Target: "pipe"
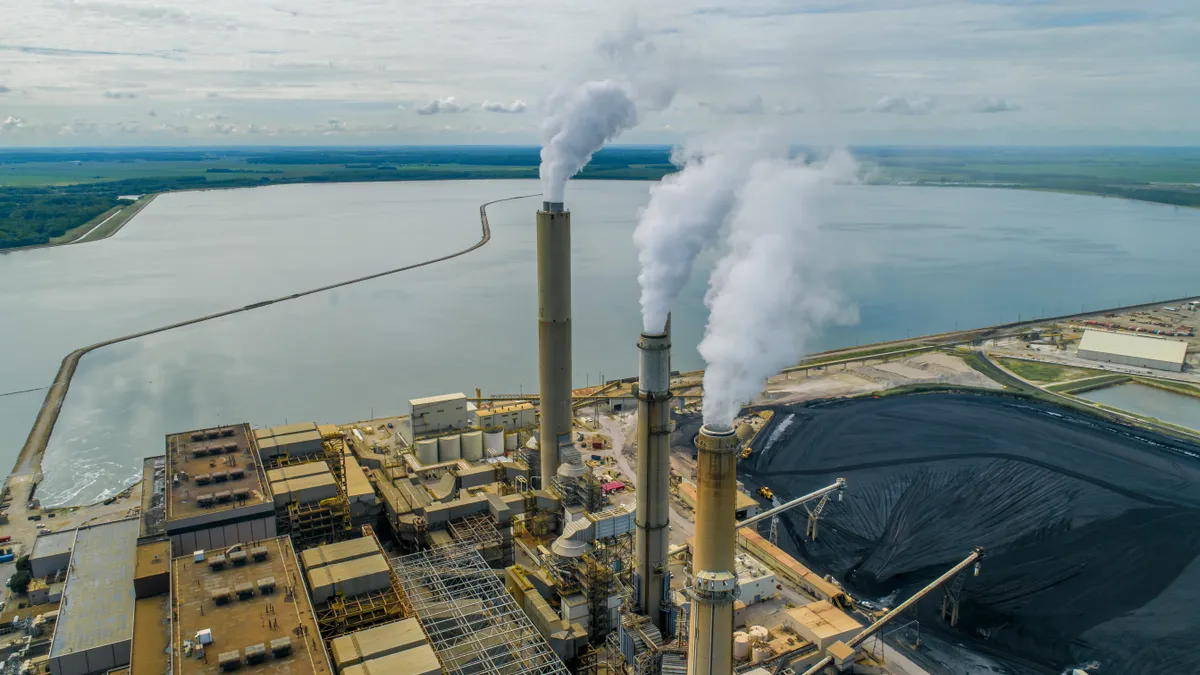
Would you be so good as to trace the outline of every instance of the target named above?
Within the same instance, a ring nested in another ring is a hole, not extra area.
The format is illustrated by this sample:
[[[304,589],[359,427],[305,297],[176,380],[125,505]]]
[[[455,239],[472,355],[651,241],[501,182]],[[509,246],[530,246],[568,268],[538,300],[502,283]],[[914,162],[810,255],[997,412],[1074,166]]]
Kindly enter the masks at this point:
[[[892,620],[920,599],[946,582],[971,565],[977,563],[983,557],[984,549],[980,546],[976,546],[968,556],[956,565],[879,619],[846,643],[850,648],[855,649]],[[805,671],[803,675],[815,675],[833,662],[832,657],[827,656]]]
[[[844,490],[847,481],[843,478],[837,478],[835,483],[798,498],[789,501],[779,506],[774,507],[737,523],[736,528],[740,529],[757,523],[812,500],[833,492]]]
[[[635,551],[641,609],[661,631],[666,629],[661,610],[669,544],[669,500],[671,400],[669,358],[671,345],[669,327],[662,333],[642,333],[638,343],[640,359],[638,396],[636,524]]]
[[[733,605],[737,592],[737,579],[734,565],[736,489],[736,467],[738,440],[732,427],[719,427],[704,425],[695,440],[698,453],[695,534],[696,547],[693,557],[692,607],[689,630],[688,675],[730,675],[732,671]]]
[[[537,213],[537,250],[539,345],[540,428],[539,450],[540,456],[540,473],[544,483],[554,478],[558,470],[560,446],[571,444],[572,419],[571,396],[571,291],[570,212],[565,210],[561,202],[544,202],[542,210]]]

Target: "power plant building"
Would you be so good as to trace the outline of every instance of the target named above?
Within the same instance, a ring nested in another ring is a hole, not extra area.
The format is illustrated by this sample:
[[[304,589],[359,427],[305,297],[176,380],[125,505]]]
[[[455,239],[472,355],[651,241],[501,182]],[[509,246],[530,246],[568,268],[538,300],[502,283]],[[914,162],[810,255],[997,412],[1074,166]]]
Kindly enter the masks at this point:
[[[1159,337],[1146,336],[1089,329],[1086,330],[1078,348],[1078,356],[1085,359],[1131,366],[1177,372],[1182,371],[1187,352],[1187,342]]]
[[[467,428],[468,421],[467,398],[462,392],[429,397],[410,399],[411,421],[413,436],[420,436]]]
[[[51,675],[87,675],[101,673],[129,664],[134,628],[136,546],[140,525],[137,518],[78,528],[70,567],[49,655]]]
[[[276,533],[275,509],[257,452],[257,448],[248,423],[167,435],[166,442],[165,528],[176,556],[198,550],[227,547],[235,544],[273,537]]]

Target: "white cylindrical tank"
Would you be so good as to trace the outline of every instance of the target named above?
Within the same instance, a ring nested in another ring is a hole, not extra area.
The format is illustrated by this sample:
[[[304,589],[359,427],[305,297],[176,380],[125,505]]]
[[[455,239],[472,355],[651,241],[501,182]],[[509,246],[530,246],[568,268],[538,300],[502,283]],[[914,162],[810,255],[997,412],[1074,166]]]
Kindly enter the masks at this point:
[[[505,433],[504,442],[504,451],[509,452],[517,450],[518,442],[518,436],[516,432]]]
[[[736,631],[733,635],[733,656],[734,660],[744,660],[750,657],[750,638],[748,634],[742,631]]]
[[[456,434],[454,435],[444,436],[437,438],[438,450],[438,458],[439,462],[443,462],[460,459],[462,454],[461,449],[461,442],[460,435]]]
[[[753,646],[752,655],[752,661],[756,662],[760,662],[769,658],[772,656],[772,650],[767,644],[757,644]]]
[[[464,433],[461,436],[461,446],[462,458],[470,462],[480,461],[483,457],[483,433],[477,430]]]
[[[487,456],[491,457],[498,456],[504,453],[505,449],[505,435],[503,431],[487,432],[484,433],[484,445]],[[493,449],[496,454],[490,453]]]
[[[769,640],[769,632],[767,628],[761,625],[755,625],[750,627],[749,634],[753,642],[765,642]]]
[[[426,466],[438,463],[438,443],[436,439],[425,439],[416,441],[416,457],[418,461],[422,466]]]

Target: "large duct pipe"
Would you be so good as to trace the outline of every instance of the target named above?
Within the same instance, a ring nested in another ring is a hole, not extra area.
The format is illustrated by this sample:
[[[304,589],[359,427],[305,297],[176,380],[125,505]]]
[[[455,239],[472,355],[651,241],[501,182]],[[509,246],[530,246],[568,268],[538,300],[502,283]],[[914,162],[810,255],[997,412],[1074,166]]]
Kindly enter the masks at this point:
[[[734,564],[736,491],[736,461],[738,441],[733,428],[704,425],[695,440],[698,455],[695,527],[695,549],[693,557],[692,607],[689,630],[688,675],[732,675],[733,605],[736,595],[737,582]]]
[[[548,485],[558,472],[560,447],[571,444],[572,419],[571,394],[571,284],[570,215],[561,202],[543,202],[543,209],[537,213],[537,258],[539,325],[540,451],[540,472],[544,485]]]
[[[638,345],[640,356],[638,403],[638,449],[636,487],[636,566],[642,610],[662,630],[666,629],[662,615],[663,584],[669,546],[670,402],[670,342],[669,321],[663,334],[642,333]]]

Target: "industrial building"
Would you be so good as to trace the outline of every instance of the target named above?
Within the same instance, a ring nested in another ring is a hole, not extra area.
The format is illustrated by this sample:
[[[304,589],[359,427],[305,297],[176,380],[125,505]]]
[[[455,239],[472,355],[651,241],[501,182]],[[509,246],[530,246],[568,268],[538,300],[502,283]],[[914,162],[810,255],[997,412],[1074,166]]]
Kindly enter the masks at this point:
[[[52,675],[86,675],[105,671],[130,664],[135,598],[134,583],[139,525],[137,518],[78,528],[59,615],[49,654],[49,665]]]
[[[465,393],[456,393],[409,400],[412,431],[414,436],[433,434],[466,428],[468,424],[467,400]]]
[[[1187,352],[1188,342],[1153,336],[1086,329],[1077,351],[1079,357],[1091,360],[1131,366],[1177,372],[1182,371]]]
[[[197,550],[227,547],[235,544],[272,537],[276,534],[275,510],[257,452],[255,441],[248,423],[167,435],[165,461],[167,480],[165,486],[165,530],[172,543],[174,556]]]
[[[76,530],[65,530],[41,535],[35,540],[30,556],[31,576],[41,578],[67,569],[76,535]]]

